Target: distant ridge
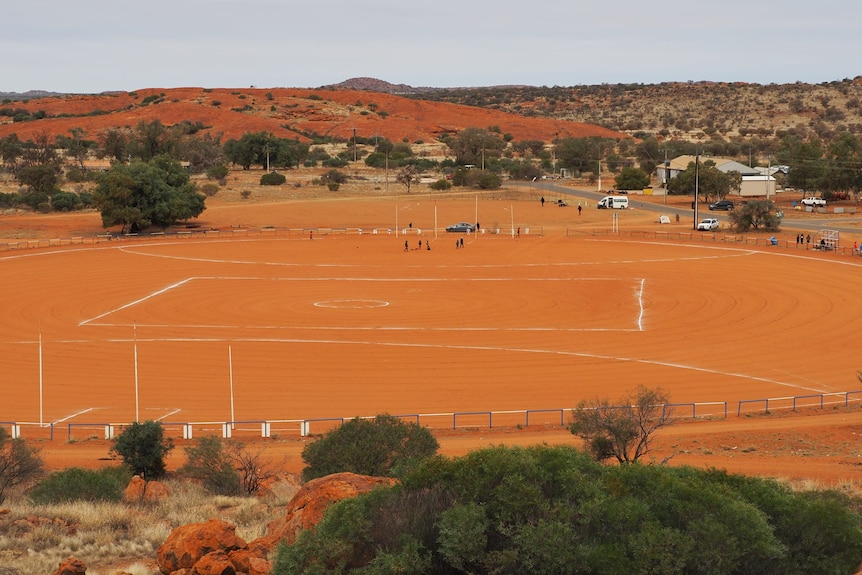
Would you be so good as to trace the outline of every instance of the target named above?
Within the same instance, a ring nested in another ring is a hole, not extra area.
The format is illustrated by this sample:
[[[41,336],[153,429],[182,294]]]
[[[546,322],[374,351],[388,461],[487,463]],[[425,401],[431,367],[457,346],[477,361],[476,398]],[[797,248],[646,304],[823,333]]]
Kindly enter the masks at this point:
[[[14,92],[0,92],[0,99],[19,100],[26,100],[50,97],[62,96],[64,93],[53,92],[42,90],[31,90],[22,93]]]
[[[321,87],[327,89],[352,90],[396,94],[412,94],[429,90],[427,89],[415,88],[406,84],[393,84],[389,82],[369,77],[356,77],[334,84]]]
[[[355,77],[336,84],[322,86],[321,89],[329,89],[363,91],[393,94],[394,95],[402,95],[419,94],[433,92],[439,92],[449,90],[457,90],[514,88],[525,87],[522,85],[507,85],[480,87],[415,87],[405,84],[396,84],[370,77]]]

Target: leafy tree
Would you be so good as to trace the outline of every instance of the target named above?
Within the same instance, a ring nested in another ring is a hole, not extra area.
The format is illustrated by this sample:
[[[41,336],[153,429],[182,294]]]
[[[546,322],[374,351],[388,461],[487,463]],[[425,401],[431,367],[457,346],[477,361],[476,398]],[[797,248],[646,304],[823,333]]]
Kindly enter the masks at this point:
[[[166,470],[165,459],[174,446],[172,439],[164,437],[164,431],[160,422],[150,421],[145,422],[134,422],[115,438],[110,451],[117,454],[131,473],[142,476],[145,480],[157,479],[164,475]]]
[[[776,208],[771,200],[764,200],[762,201],[750,201],[742,206],[740,209],[733,210],[728,216],[732,226],[739,232],[746,232],[752,229],[756,230],[761,229],[767,231],[778,231],[782,219],[777,214]]]
[[[411,165],[407,165],[400,169],[396,177],[397,182],[405,186],[407,193],[410,194],[411,186],[417,179],[418,173],[417,167]]]
[[[668,181],[667,187],[670,194],[693,194],[697,186],[699,197],[706,201],[712,200],[716,201],[723,198],[732,191],[739,191],[741,187],[741,175],[737,172],[726,173],[717,169],[714,160],[705,160],[698,166],[695,161],[690,162],[686,169]]]
[[[455,162],[462,165],[473,165],[480,166],[492,159],[499,158],[503,150],[507,145],[500,135],[480,128],[471,127],[465,129],[453,137],[447,138],[446,143],[456,156]]]
[[[588,173],[597,174],[599,169],[599,162],[603,156],[603,149],[613,149],[614,141],[606,138],[596,137],[589,137],[585,138],[567,138],[557,141],[554,147],[557,164],[557,167],[563,167],[578,173]]]
[[[66,157],[73,160],[72,164],[82,170],[84,169],[84,162],[90,149],[94,146],[95,142],[84,139],[86,133],[82,128],[76,127],[69,130],[73,137],[61,135],[57,136],[57,144],[62,148],[66,150]]]
[[[128,142],[128,153],[133,157],[147,162],[161,155],[176,156],[178,144],[178,139],[160,120],[156,119],[150,122],[142,121],[137,125]]]
[[[650,179],[649,175],[639,168],[629,167],[623,167],[619,175],[615,176],[615,185],[617,189],[624,190],[637,190],[649,187]]]
[[[672,408],[665,407],[669,402],[669,395],[660,388],[653,389],[639,386],[634,396],[627,396],[613,405],[606,399],[596,399],[592,401],[581,401],[572,413],[570,431],[584,440],[591,455],[598,461],[615,457],[619,463],[629,463],[637,461],[649,452],[651,438],[660,429],[672,424]]]
[[[136,161],[129,165],[116,164],[106,173],[99,176],[94,198],[96,205],[101,212],[103,226],[122,225],[124,231],[136,232],[151,226],[165,228],[178,222],[201,215],[205,208],[205,197],[197,191],[195,184],[190,182],[188,174],[179,163],[168,156],[159,156],[148,162]]]
[[[801,189],[816,189],[822,180],[824,169],[824,165],[822,161],[824,154],[821,142],[816,139],[805,141],[794,135],[788,135],[782,141],[777,155],[778,163],[790,166],[791,168],[787,176],[787,185]]]
[[[429,430],[414,423],[408,423],[390,415],[383,414],[371,419],[353,419],[306,446],[301,455],[307,466],[302,472],[305,481],[334,473],[347,471],[374,476],[400,476],[423,459],[434,455],[440,446]]]
[[[224,148],[225,155],[230,162],[241,166],[243,170],[248,170],[253,165],[259,165],[265,169],[274,164],[278,164],[277,160],[281,145],[280,140],[268,132],[263,131],[253,133],[247,132],[238,140],[231,139],[226,142]]]
[[[126,162],[128,158],[129,138],[127,134],[117,129],[110,129],[99,136],[99,146],[96,153],[100,157],[108,157],[117,162]]]
[[[20,166],[20,161],[23,151],[23,145],[16,134],[12,134],[0,140],[0,156],[6,169],[12,174],[16,174]]]
[[[12,439],[5,428],[0,427],[0,504],[4,501],[7,490],[14,487],[25,484],[40,476],[43,471],[43,463],[38,454],[38,450],[31,447],[21,438]]]
[[[17,178],[20,183],[29,187],[32,192],[43,194],[52,194],[56,190],[60,180],[60,176],[56,167],[51,164],[31,164],[20,169],[17,174]]]

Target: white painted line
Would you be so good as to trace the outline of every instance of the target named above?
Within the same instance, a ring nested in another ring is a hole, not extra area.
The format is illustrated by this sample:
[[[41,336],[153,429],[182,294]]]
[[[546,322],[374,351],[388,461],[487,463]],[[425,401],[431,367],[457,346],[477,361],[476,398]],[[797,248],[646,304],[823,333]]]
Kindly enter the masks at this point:
[[[98,408],[91,407],[75,413],[64,418],[54,421],[53,424],[56,425],[64,422],[78,416],[89,412],[98,409]]]
[[[191,281],[196,278],[190,277],[175,283],[160,290],[158,290],[148,295],[108,311],[89,319],[83,321],[78,324],[79,327],[89,324],[89,323],[138,304],[171,290]]]

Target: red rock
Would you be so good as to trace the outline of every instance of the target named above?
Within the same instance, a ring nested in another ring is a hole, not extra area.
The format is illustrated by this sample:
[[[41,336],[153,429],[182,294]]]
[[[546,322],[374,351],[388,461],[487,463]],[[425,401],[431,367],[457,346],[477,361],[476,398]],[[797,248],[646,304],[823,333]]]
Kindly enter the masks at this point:
[[[157,560],[160,571],[164,574],[168,575],[180,569],[192,569],[202,557],[214,551],[228,552],[247,547],[245,541],[235,535],[235,525],[216,519],[211,519],[206,522],[186,525],[174,529],[157,552]]]
[[[52,575],[84,575],[87,569],[86,564],[82,561],[73,557],[70,557],[60,563],[58,568]]]
[[[123,498],[126,503],[136,503],[146,501],[159,501],[167,498],[170,494],[169,488],[163,483],[156,481],[146,481],[138,475],[134,475],[130,481],[124,492]]]
[[[271,549],[282,539],[292,544],[300,531],[312,527],[318,523],[329,506],[338,501],[356,496],[382,486],[390,486],[398,482],[394,478],[372,477],[345,472],[335,474],[312,480],[305,484],[289,503],[285,516],[270,523],[267,528],[267,535],[252,543],[265,546]]]
[[[192,571],[192,575],[236,575],[236,569],[224,551],[214,551],[203,556],[196,562]]]

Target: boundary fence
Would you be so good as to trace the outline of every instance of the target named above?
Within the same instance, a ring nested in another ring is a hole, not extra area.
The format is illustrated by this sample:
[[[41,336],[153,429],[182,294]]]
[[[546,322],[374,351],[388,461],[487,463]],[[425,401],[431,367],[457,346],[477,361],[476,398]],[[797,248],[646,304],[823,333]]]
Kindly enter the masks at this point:
[[[383,227],[314,227],[292,228],[275,227],[187,230],[164,232],[117,234],[104,234],[66,238],[9,240],[0,244],[0,252],[6,251],[41,248],[82,245],[94,245],[112,242],[119,242],[139,240],[187,240],[280,237],[310,238],[330,236],[366,235],[375,236],[397,236],[401,235],[430,236],[440,233],[446,234],[445,228],[397,227]],[[515,228],[505,227],[482,228],[474,235],[483,236],[516,236],[543,236],[543,226],[523,226]]]
[[[537,426],[565,427],[567,414],[571,414],[576,408],[552,408],[497,411],[469,411],[463,412],[398,414],[393,416],[435,430],[482,429],[515,428]],[[323,434],[341,425],[352,417],[333,417],[329,418],[183,422],[160,422],[174,437],[190,440],[201,434],[219,434],[223,437],[244,436],[276,437],[280,435],[296,435],[302,437]],[[770,413],[776,410],[823,409],[830,406],[848,408],[853,404],[862,404],[862,390],[842,392],[741,400],[737,402],[736,417]],[[729,409],[727,401],[662,404],[662,417],[669,415],[675,419],[711,420],[728,418]],[[67,441],[72,441],[84,436],[112,439],[131,423],[96,422],[69,422],[65,424]],[[0,421],[0,426],[9,428],[11,437],[55,440],[55,423],[42,424],[29,422]],[[630,409],[632,406],[617,406],[610,409]],[[360,419],[371,419],[375,416],[364,416]]]
[[[693,231],[639,230],[586,230],[567,228],[565,237],[604,236],[610,236],[670,241],[695,241],[705,243],[716,243],[748,246],[777,247],[791,250],[830,253],[842,256],[862,256],[862,249],[855,250],[851,247],[829,246],[822,248],[818,242],[800,243],[772,236],[768,237]]]

